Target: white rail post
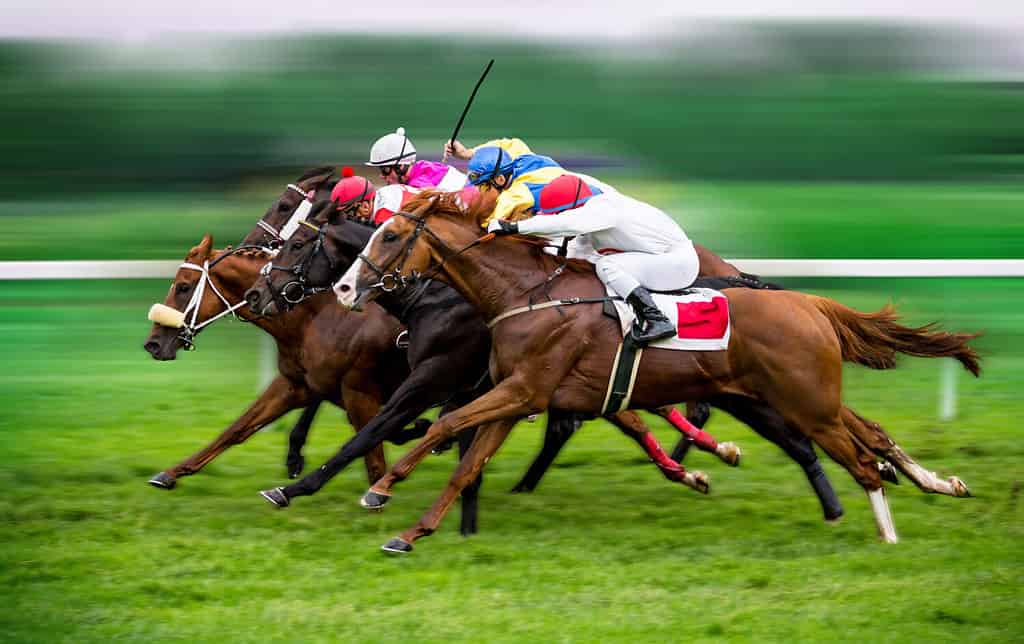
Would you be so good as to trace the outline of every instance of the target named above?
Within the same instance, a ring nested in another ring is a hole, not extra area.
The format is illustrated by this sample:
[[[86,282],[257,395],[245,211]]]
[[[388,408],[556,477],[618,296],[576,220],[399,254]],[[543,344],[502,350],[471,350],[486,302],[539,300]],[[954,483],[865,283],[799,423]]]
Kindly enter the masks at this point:
[[[944,421],[950,421],[956,416],[956,399],[957,395],[956,388],[958,365],[956,361],[952,358],[947,358],[942,360],[943,363],[941,368],[940,377],[939,414],[940,419]]]

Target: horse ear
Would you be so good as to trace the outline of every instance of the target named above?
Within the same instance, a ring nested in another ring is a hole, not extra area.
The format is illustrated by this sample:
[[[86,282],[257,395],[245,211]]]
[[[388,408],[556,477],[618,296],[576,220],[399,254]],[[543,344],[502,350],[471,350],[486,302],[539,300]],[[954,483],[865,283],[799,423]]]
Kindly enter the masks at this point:
[[[191,249],[187,258],[197,263],[203,261],[209,257],[213,246],[213,239],[211,234],[207,233],[200,242],[199,244]]]

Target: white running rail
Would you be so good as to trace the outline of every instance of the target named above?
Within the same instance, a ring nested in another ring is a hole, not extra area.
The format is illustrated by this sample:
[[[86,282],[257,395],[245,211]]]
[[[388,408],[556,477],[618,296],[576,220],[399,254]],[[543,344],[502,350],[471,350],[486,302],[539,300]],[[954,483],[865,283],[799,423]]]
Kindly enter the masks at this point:
[[[867,277],[871,278],[892,277],[1024,277],[1024,259],[992,260],[951,260],[943,259],[921,260],[849,259],[735,259],[730,261],[744,271],[765,277]],[[125,279],[172,278],[180,265],[180,260],[130,260],[126,261],[22,261],[0,262],[0,280],[53,279]]]

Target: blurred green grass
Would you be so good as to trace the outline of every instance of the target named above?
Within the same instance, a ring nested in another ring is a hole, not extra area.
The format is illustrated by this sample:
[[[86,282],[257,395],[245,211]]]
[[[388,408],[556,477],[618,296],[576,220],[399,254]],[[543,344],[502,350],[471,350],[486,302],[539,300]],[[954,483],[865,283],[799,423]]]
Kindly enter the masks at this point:
[[[589,424],[573,439],[535,495],[507,494],[539,446],[541,424],[523,424],[488,467],[482,500],[481,535],[459,538],[454,514],[407,559],[387,559],[376,548],[413,522],[438,494],[453,466],[451,455],[427,459],[381,515],[367,514],[355,503],[367,484],[360,466],[347,470],[318,495],[276,512],[255,491],[284,481],[285,434],[266,430],[168,493],[146,486],[147,477],[192,453],[234,419],[257,392],[258,330],[233,322],[218,323],[199,338],[199,350],[159,364],[142,351],[147,303],[163,297],[165,281],[4,283],[0,286],[0,348],[7,366],[0,375],[0,481],[6,493],[0,500],[0,631],[5,641],[386,641],[634,641],[658,639],[863,641],[865,635],[887,641],[1013,641],[1024,635],[1021,611],[1021,445],[1019,428],[1024,362],[1019,335],[1024,309],[1020,280],[895,280],[865,280],[865,285],[806,280],[803,287],[863,309],[875,309],[893,297],[913,324],[937,318],[959,331],[984,328],[985,373],[979,381],[959,372],[959,415],[953,423],[937,421],[940,362],[906,358],[893,372],[846,368],[845,402],[881,424],[926,467],[965,478],[977,497],[964,500],[922,495],[907,482],[889,491],[902,544],[877,544],[867,499],[851,479],[831,463],[826,466],[848,511],[841,526],[827,528],[798,467],[748,430],[718,412],[709,427],[720,439],[740,441],[746,454],[742,467],[732,470],[695,451],[687,463],[712,475],[714,492],[706,498],[665,482],[629,441],[602,423]],[[350,432],[341,413],[329,409],[317,420],[306,455],[311,467],[325,459]],[[655,425],[662,442],[674,441],[671,429]]]

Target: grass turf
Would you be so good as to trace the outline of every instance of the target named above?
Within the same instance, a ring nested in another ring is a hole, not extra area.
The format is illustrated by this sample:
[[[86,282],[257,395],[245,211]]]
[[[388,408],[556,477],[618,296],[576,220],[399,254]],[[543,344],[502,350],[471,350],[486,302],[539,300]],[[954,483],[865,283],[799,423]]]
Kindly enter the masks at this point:
[[[847,368],[844,401],[881,424],[926,467],[965,478],[976,499],[924,496],[908,482],[889,491],[901,544],[878,544],[866,497],[847,475],[830,462],[826,467],[848,512],[840,526],[827,527],[799,468],[773,447],[719,412],[708,427],[721,440],[737,440],[744,448],[744,464],[735,470],[693,451],[686,464],[710,472],[713,488],[708,498],[665,481],[629,441],[601,422],[588,424],[570,443],[534,495],[507,494],[539,446],[541,425],[522,424],[488,468],[482,496],[481,535],[461,539],[455,513],[408,558],[385,557],[377,546],[415,521],[438,495],[454,464],[451,455],[428,458],[383,513],[369,515],[355,503],[367,484],[361,467],[349,468],[318,495],[277,512],[255,494],[261,487],[284,483],[285,432],[266,429],[169,493],[145,485],[149,476],[194,452],[236,417],[256,392],[260,358],[257,330],[226,321],[200,336],[199,350],[171,363],[155,363],[142,351],[147,303],[162,298],[167,284],[160,281],[7,283],[0,285],[0,347],[6,367],[0,377],[0,485],[0,639],[7,641],[636,641],[647,640],[1012,641],[1024,636],[1021,602],[1022,551],[1020,403],[1024,285],[1019,280],[844,281],[842,292],[810,280],[798,284],[863,309],[876,309],[893,297],[914,324],[936,318],[962,330],[984,329],[985,374],[979,381],[959,372],[959,415],[953,423],[936,420],[941,362],[906,358],[894,372]],[[311,468],[325,459],[350,431],[341,413],[329,409],[317,420],[306,455]],[[672,431],[659,423],[655,429],[665,444],[675,441]]]

